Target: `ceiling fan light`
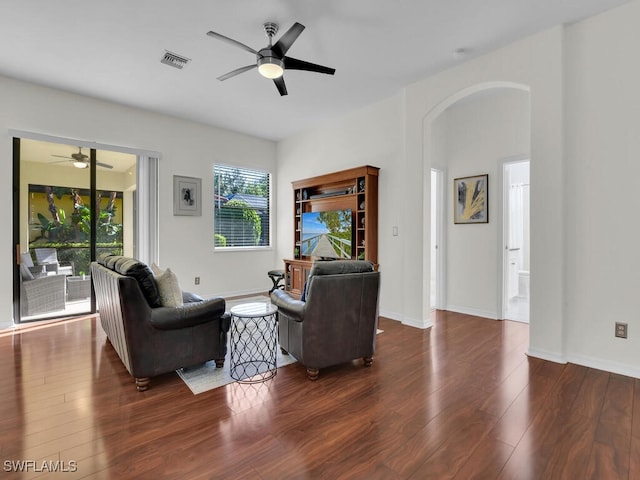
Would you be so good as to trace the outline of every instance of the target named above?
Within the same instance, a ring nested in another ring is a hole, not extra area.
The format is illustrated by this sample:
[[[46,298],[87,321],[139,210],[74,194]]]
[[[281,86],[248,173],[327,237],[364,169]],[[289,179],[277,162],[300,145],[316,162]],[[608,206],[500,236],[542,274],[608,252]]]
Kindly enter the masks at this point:
[[[279,59],[274,57],[264,57],[258,60],[258,70],[261,75],[265,77],[270,79],[274,79],[278,78],[282,76],[284,72],[284,66],[283,61]]]
[[[88,163],[80,161],[74,161],[73,163],[74,167],[82,169],[87,168],[88,168]]]

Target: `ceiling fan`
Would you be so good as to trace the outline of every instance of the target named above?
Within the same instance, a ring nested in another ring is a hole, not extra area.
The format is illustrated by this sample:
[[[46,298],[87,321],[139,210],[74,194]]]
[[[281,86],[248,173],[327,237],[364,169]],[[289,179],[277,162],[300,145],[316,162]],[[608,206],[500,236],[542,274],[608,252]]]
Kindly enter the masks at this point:
[[[80,146],[78,153],[73,153],[69,156],[55,155],[51,156],[54,157],[68,159],[64,161],[72,161],[76,168],[89,168],[89,157],[85,154],[83,154]],[[104,168],[111,169],[114,167],[109,164],[100,162],[96,162],[96,165]],[[53,163],[59,163],[64,162],[62,161],[50,162]]]
[[[238,41],[212,31],[207,32],[208,35],[236,46],[256,55],[256,63],[239,68],[218,77],[218,80],[223,81],[257,67],[260,74],[265,77],[273,80],[281,96],[287,95],[287,90],[283,76],[284,70],[302,70],[332,75],[335,73],[335,69],[286,56],[287,51],[306,27],[297,22],[286,32],[280,38],[276,43],[272,44],[273,38],[278,31],[279,27],[276,23],[266,22],[263,26],[269,41],[268,46],[257,51],[250,47]]]

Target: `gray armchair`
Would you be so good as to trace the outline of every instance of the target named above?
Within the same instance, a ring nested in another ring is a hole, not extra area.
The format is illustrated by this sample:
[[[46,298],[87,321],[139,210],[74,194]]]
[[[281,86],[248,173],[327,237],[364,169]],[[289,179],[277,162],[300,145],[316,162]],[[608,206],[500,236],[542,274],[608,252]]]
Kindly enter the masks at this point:
[[[38,278],[25,278],[24,274],[21,283],[21,316],[27,316],[63,310],[65,310],[66,276],[62,275],[55,275],[45,276]]]
[[[316,380],[319,374],[319,369],[348,362],[358,358],[363,358],[365,366],[370,366],[373,361],[377,328],[380,275],[369,261],[336,260],[338,261],[318,262],[312,267],[301,299],[297,300],[281,290],[276,290],[271,293],[271,302],[278,307],[279,342],[282,350],[293,355],[298,361],[306,367],[309,379]]]

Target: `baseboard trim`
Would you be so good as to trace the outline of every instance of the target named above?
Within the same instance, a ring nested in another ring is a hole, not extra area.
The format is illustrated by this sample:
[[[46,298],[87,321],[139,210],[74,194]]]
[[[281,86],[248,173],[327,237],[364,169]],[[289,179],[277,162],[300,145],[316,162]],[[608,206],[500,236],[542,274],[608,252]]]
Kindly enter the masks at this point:
[[[591,368],[617,374],[640,379],[640,367],[614,362],[594,357],[582,355],[568,355],[568,361],[572,363]]]
[[[402,322],[402,315],[398,313],[394,312],[384,311],[380,310],[382,311],[379,311],[379,316],[380,316],[393,320],[397,321]]]
[[[497,314],[496,312],[486,311],[478,309],[465,307],[461,307],[452,305],[447,305],[446,310],[448,311],[470,315],[480,317],[486,318],[494,320],[498,320]]]
[[[400,322],[404,325],[416,328],[423,329],[428,329],[434,325],[430,319],[426,322],[416,319],[408,318],[399,313],[395,312],[384,311],[380,311],[379,315],[388,319]]]
[[[261,290],[255,291],[256,290],[244,291],[228,292],[222,293],[218,292],[218,293],[206,295],[207,294],[199,294],[204,298],[221,297],[227,299],[231,299],[237,297],[247,296],[252,295],[264,295],[268,293],[268,289],[263,289],[265,290]]]
[[[527,356],[538,358],[544,360],[550,361],[555,363],[566,364],[567,362],[566,358],[562,355],[556,354],[558,353],[543,350],[534,348],[529,348],[527,352]]]
[[[433,327],[433,323],[430,319],[425,322],[426,321],[422,321],[415,319],[408,319],[406,318],[402,320],[402,324],[408,326],[416,328],[425,330],[430,328]]]

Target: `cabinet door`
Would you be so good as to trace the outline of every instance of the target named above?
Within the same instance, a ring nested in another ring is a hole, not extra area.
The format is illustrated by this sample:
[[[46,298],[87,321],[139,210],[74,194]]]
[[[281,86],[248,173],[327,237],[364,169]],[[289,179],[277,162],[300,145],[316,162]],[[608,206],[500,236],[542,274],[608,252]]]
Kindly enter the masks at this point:
[[[302,292],[303,284],[304,284],[303,269],[301,265],[292,264],[291,267],[291,292],[299,296]]]

